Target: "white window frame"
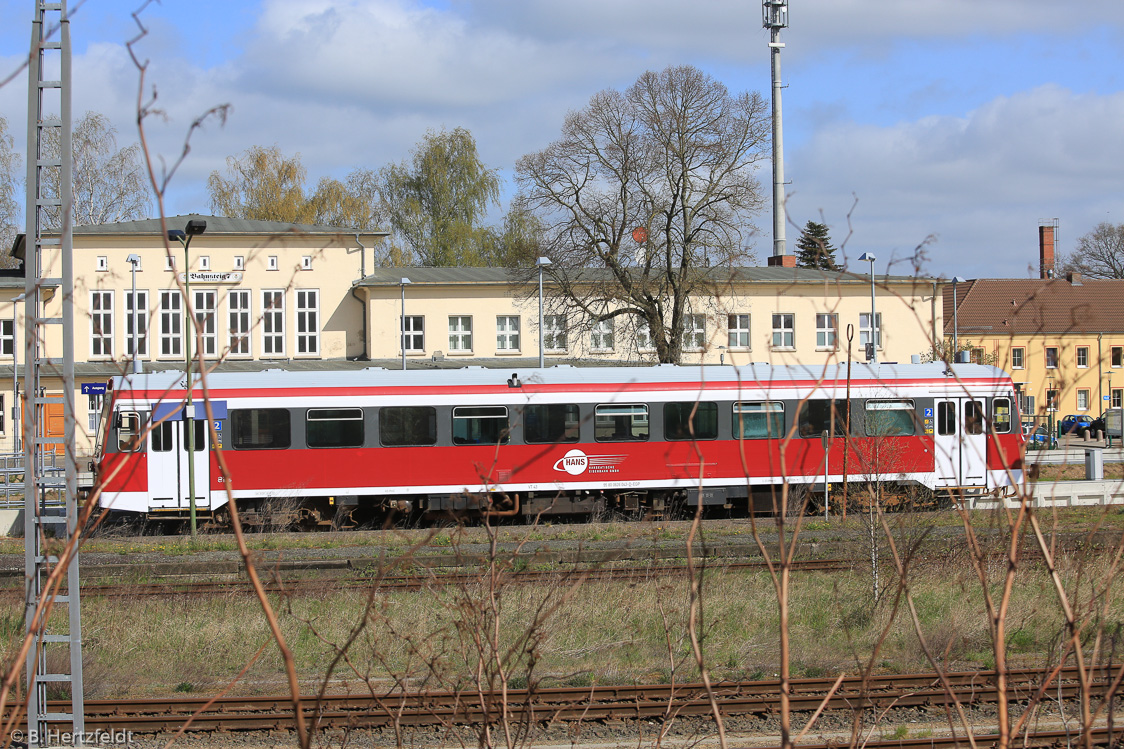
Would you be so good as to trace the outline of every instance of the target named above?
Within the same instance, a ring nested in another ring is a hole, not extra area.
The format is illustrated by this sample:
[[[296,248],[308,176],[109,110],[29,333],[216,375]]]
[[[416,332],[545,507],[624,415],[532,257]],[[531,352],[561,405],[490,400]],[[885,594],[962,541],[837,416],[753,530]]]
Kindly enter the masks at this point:
[[[210,271],[210,257],[204,255],[199,257],[199,271]]]
[[[13,358],[16,343],[15,338],[15,320],[9,318],[0,320],[0,356],[7,358]]]
[[[301,269],[304,271],[308,271],[312,270],[312,256],[302,256],[301,265]]]
[[[548,352],[567,352],[567,320],[565,315],[544,315],[544,350]]]
[[[860,349],[864,349],[870,339],[871,331],[869,324],[870,320],[870,312],[865,312],[859,314],[859,341]],[[884,331],[881,312],[875,312],[875,325],[876,349],[883,349],[883,337]]]
[[[171,255],[165,255],[165,271],[170,272],[174,272],[176,264],[175,263],[175,256]]]
[[[1088,346],[1076,346],[1075,356],[1076,366],[1079,368],[1089,368],[1089,352],[1090,350]],[[1082,359],[1084,359],[1084,363],[1082,363]]]
[[[752,350],[752,340],[751,336],[752,322],[751,315],[747,313],[735,313],[727,315],[727,326],[728,340],[727,347],[732,350]]]
[[[637,326],[636,336],[638,352],[654,352],[656,348],[651,332],[649,323],[646,319],[638,318],[636,328]]]
[[[473,349],[472,315],[452,315],[448,317],[449,352],[459,354],[472,353]]]
[[[267,256],[267,271],[279,271],[279,263],[278,256]]]
[[[148,340],[149,330],[149,321],[148,310],[149,300],[148,289],[136,289],[136,296],[138,301],[134,303],[132,289],[124,290],[126,306],[125,350],[129,357],[133,357],[133,336],[134,324],[136,328],[137,354],[138,358],[149,358]]]
[[[1088,411],[1090,407],[1089,405],[1090,401],[1090,389],[1077,389],[1076,396],[1077,411]]]
[[[193,310],[202,339],[202,355],[212,357],[217,356],[217,292],[213,289],[202,289],[192,288]],[[188,333],[195,338],[195,329]]]
[[[112,359],[114,355],[114,294],[112,290],[92,290],[90,294],[90,358],[99,360]]]
[[[682,347],[684,351],[698,352],[705,351],[707,339],[706,332],[706,315],[697,313],[686,313],[684,317],[682,329]]]
[[[1025,369],[1025,347],[1020,346],[1018,347],[1012,347],[1011,352],[1011,369]],[[1018,363],[1015,362],[1016,356],[1016,351],[1018,354]]]
[[[1046,369],[1057,369],[1059,364],[1060,354],[1060,348],[1056,346],[1048,346],[1044,348],[1044,361]],[[1051,352],[1053,352],[1053,356],[1051,358]]]
[[[108,272],[108,256],[97,256],[96,261],[96,272]]]
[[[424,315],[409,315],[400,318],[402,330],[401,350],[407,353],[423,353],[425,349],[424,340]]]
[[[591,351],[595,353],[610,353],[614,351],[615,344],[614,325],[614,318],[610,318],[594,322],[591,328],[591,335],[590,339]]]
[[[772,333],[771,341],[773,350],[792,350],[796,349],[795,334],[795,313],[771,313]]]
[[[88,421],[88,433],[95,436],[98,432],[101,412],[104,402],[105,394],[87,394]]]
[[[816,313],[816,344],[817,350],[835,350],[838,346],[838,314],[834,313]]]
[[[245,260],[244,256],[240,255],[236,255],[233,259],[233,270],[239,271],[244,270],[245,266]]]
[[[261,293],[262,309],[261,358],[285,358],[285,294],[283,290],[263,289]]]
[[[178,359],[183,357],[183,328],[184,316],[182,304],[182,297],[178,289],[160,290],[160,345],[157,358],[167,359],[171,358]]]
[[[497,352],[506,353],[516,353],[521,351],[520,329],[521,325],[520,317],[515,315],[496,315],[496,342]]]
[[[227,301],[228,311],[228,344],[229,356],[237,358],[248,358],[252,356],[252,292],[247,289],[234,289],[229,292]]]
[[[296,347],[295,356],[304,357],[320,357],[320,296],[319,289],[296,289],[294,310],[296,321]]]

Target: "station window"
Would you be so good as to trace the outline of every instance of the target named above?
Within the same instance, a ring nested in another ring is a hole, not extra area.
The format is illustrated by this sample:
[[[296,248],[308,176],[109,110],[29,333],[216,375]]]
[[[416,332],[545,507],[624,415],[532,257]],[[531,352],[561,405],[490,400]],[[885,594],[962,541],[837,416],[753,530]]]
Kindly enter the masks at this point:
[[[436,444],[437,439],[436,418],[436,410],[432,407],[422,406],[412,407],[386,407],[379,410],[380,443],[385,446],[430,446]]]
[[[649,437],[649,427],[648,406],[643,404],[614,404],[612,405],[598,405],[595,409],[595,439],[600,442],[635,441],[647,441]]]
[[[579,441],[579,407],[575,404],[537,404],[524,407],[522,413],[523,417],[524,441],[530,444],[552,444]]]
[[[291,433],[290,414],[288,410],[275,408],[263,409],[239,409],[230,411],[230,420],[232,436],[231,447],[238,450],[255,449],[282,449],[289,448],[291,444]]]
[[[764,402],[734,402],[733,407],[733,435],[735,439],[772,439],[784,437],[784,403],[773,401]]]
[[[1124,403],[1124,390],[1120,389],[1112,389],[1110,397],[1110,408],[1121,408]]]
[[[1058,347],[1047,347],[1045,350],[1045,364],[1047,369],[1054,369],[1058,367]]]
[[[340,408],[336,409],[309,409],[306,413],[306,443],[311,448],[324,448],[361,447],[364,441],[364,427],[363,412],[361,408]]]
[[[1118,346],[1113,346],[1111,349],[1110,358],[1111,366],[1115,368],[1119,368],[1124,365],[1124,347]]]
[[[1084,411],[1089,410],[1090,392],[1088,389],[1079,389],[1077,392],[1077,410]]]
[[[916,434],[915,404],[913,400],[868,400],[865,404],[865,431],[868,436],[907,436]]]
[[[1011,369],[1023,369],[1025,366],[1025,348],[1021,347],[1015,347],[1011,349]]]
[[[503,406],[474,406],[470,407],[453,407],[453,443],[457,445],[488,445],[507,444],[509,440],[509,432],[508,409]]]
[[[1089,365],[1089,348],[1086,346],[1080,346],[1076,348],[1076,363],[1079,368],[1087,368]]]
[[[1057,389],[1047,389],[1046,394],[1046,410],[1057,410],[1058,405],[1058,396],[1059,394]]]
[[[718,435],[718,408],[715,402],[684,402],[682,403],[667,403],[664,407],[664,434],[666,440],[707,440],[716,439]]]

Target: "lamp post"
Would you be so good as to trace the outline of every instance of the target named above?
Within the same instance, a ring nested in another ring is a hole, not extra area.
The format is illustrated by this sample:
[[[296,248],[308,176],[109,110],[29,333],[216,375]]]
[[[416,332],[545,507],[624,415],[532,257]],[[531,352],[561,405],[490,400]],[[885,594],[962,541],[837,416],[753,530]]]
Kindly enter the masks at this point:
[[[19,414],[20,410],[19,403],[19,347],[16,343],[16,332],[20,329],[16,324],[16,316],[17,304],[28,297],[26,292],[11,300],[11,430],[15,438],[12,442],[13,452],[19,452],[21,448],[19,436]]]
[[[183,418],[187,455],[187,466],[188,478],[190,533],[193,538],[197,535],[197,526],[194,463],[194,408],[192,400],[192,380],[191,369],[192,363],[191,342],[193,327],[191,319],[190,288],[190,262],[189,249],[192,238],[205,232],[207,225],[205,220],[193,219],[187,223],[185,230],[169,230],[167,239],[179,241],[183,246],[185,255],[184,274],[185,302],[185,357],[186,397]]]
[[[536,261],[536,265],[538,269],[539,293],[539,369],[545,368],[544,347],[544,336],[545,332],[543,326],[544,320],[543,279],[544,268],[552,264],[551,260],[544,256],[539,256]]]
[[[953,352],[952,362],[957,364],[959,351],[958,340],[958,315],[957,292],[957,284],[965,282],[965,278],[957,276],[952,277],[954,325],[953,328]]]
[[[871,309],[870,329],[868,361],[872,364],[878,364],[877,351],[877,340],[876,336],[877,328],[877,322],[875,298],[874,263],[877,257],[872,253],[866,252],[859,256],[859,261],[868,261],[870,265]]]
[[[130,254],[127,259],[131,266],[132,294],[132,307],[131,312],[132,318],[130,322],[132,329],[132,372],[138,375],[141,371],[140,362],[138,356],[138,319],[136,283],[136,276],[137,268],[141,260],[139,255],[135,254]]]
[[[406,370],[405,308],[405,287],[413,282],[409,278],[404,277],[400,279],[401,293],[401,308],[400,329],[401,365],[402,371]]]

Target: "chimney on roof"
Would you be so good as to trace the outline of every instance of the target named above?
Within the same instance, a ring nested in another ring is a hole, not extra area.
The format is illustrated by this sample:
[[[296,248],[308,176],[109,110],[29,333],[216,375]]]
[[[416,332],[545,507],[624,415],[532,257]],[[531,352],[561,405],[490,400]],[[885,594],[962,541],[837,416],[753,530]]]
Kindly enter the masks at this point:
[[[1067,280],[1071,285],[1076,286],[1082,286],[1082,275],[1078,272],[1071,272],[1067,274]]]
[[[774,255],[767,258],[767,265],[771,267],[780,266],[778,267],[792,268],[796,268],[796,257],[793,255]]]
[[[1040,258],[1040,276],[1043,280],[1055,278],[1055,227],[1052,225],[1039,225],[1039,232]]]

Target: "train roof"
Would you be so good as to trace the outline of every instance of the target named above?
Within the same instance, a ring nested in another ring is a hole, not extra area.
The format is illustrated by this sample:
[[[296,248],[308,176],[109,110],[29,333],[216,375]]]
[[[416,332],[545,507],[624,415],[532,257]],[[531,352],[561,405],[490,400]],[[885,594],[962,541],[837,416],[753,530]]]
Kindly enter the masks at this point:
[[[551,366],[544,368],[493,368],[473,367],[439,370],[396,370],[374,367],[358,370],[316,371],[295,371],[272,369],[255,372],[217,372],[207,375],[207,389],[223,390],[252,389],[315,389],[381,387],[510,387],[509,379],[518,378],[518,386],[614,384],[741,383],[746,384],[791,381],[840,381],[848,378],[847,363],[822,365],[659,365],[648,367],[597,367]],[[939,362],[924,364],[881,364],[851,363],[850,379],[866,383],[933,380],[941,382],[1010,379],[1004,371],[989,365],[965,364],[950,365]],[[185,388],[185,375],[181,369],[127,375],[112,378],[111,387],[115,390],[169,391]],[[194,390],[201,388],[196,374]]]

